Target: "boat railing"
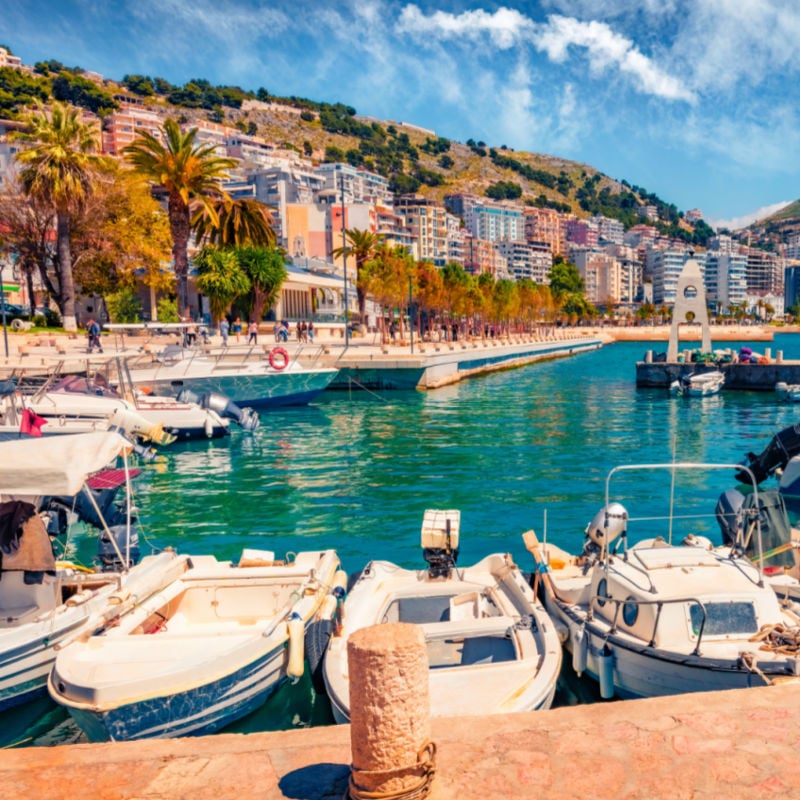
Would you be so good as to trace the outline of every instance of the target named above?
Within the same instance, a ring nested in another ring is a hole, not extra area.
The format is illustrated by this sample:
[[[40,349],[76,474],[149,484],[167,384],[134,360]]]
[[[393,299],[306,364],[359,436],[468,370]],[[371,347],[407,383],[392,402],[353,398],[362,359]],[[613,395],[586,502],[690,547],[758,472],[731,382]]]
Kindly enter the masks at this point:
[[[611,469],[606,478],[605,501],[605,510],[610,508],[611,482],[613,477],[622,472],[644,470],[662,470],[671,472],[670,499],[669,515],[665,519],[669,522],[668,544],[672,544],[673,523],[678,518],[674,512],[675,488],[676,472],[681,471],[720,470],[732,470],[738,474],[747,474],[753,489],[754,505],[756,509],[760,508],[757,482],[750,468],[742,464],[687,462],[671,462],[667,463],[635,464],[618,466]],[[757,549],[756,567],[759,575],[758,586],[764,586],[763,564],[764,560],[760,514],[756,514],[754,521],[754,527],[750,532],[751,537],[755,533]],[[605,535],[601,557],[608,571],[610,553],[608,545],[609,536]],[[623,556],[627,562],[627,529],[621,533]],[[610,515],[606,512],[605,527],[609,527]]]
[[[614,613],[609,621],[610,623],[609,635],[617,634],[620,609],[628,605],[641,606],[646,605],[656,605],[656,613],[652,632],[648,643],[648,647],[654,647],[663,608],[668,605],[679,605],[696,604],[702,614],[702,619],[697,636],[697,640],[693,654],[699,656],[707,619],[707,612],[704,604],[699,598],[691,596],[676,598],[647,600],[635,598],[618,599],[607,595],[595,594],[590,599],[587,615],[587,620],[591,621],[594,617],[595,603],[601,606],[608,602],[614,604]]]

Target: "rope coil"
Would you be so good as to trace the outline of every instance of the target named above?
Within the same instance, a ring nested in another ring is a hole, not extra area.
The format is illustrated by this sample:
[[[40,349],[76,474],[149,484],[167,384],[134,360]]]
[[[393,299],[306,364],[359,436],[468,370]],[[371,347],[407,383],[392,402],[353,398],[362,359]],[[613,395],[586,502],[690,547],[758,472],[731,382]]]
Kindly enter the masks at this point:
[[[343,800],[420,800],[428,795],[436,770],[436,744],[430,741],[426,741],[417,753],[417,765],[381,770],[359,770],[352,766],[348,788],[343,796]],[[419,771],[416,783],[409,787],[390,791],[371,791],[358,784],[358,776],[368,776],[387,779],[406,773],[412,774]]]

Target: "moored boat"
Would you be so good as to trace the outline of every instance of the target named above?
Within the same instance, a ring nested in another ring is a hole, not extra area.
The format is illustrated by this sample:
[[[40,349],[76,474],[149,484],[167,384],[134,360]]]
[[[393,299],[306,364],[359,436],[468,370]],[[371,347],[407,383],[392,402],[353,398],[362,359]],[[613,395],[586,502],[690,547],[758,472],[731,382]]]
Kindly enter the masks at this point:
[[[362,571],[344,603],[343,621],[334,627],[324,658],[322,674],[337,722],[349,721],[350,703],[346,642],[353,632],[367,626],[389,622],[410,622],[421,626],[428,648],[431,715],[436,716],[477,715],[546,709],[551,705],[561,664],[561,647],[557,630],[509,554],[492,554],[470,567],[457,567],[459,511],[427,510],[423,523],[422,546],[429,569],[409,570],[385,561],[371,561]]]
[[[46,679],[59,648],[117,617],[132,603],[159,588],[186,568],[185,558],[171,551],[147,556],[137,563],[138,544],[128,511],[119,519],[111,519],[115,497],[90,487],[97,473],[130,448],[130,443],[114,432],[96,432],[55,437],[29,438],[0,443],[0,516],[2,520],[0,543],[0,709],[23,703],[46,691]],[[56,560],[50,534],[60,533],[59,521],[66,520],[66,507],[61,515],[54,506],[42,514],[38,513],[46,497],[83,498],[92,509],[93,524],[103,531],[98,537],[98,555],[105,563],[98,572]],[[113,488],[125,484],[130,472],[126,467]]]
[[[534,534],[526,534],[526,545],[533,556],[545,605],[552,616],[569,630],[567,644],[576,673],[586,673],[599,682],[601,697],[642,697],[765,685],[798,680],[800,661],[797,650],[787,650],[774,634],[779,630],[800,632],[800,619],[791,610],[782,606],[762,571],[763,555],[758,514],[748,530],[756,545],[755,563],[747,557],[741,544],[715,549],[706,537],[693,535],[691,528],[678,535],[673,529],[694,517],[687,506],[660,519],[650,509],[634,520],[619,502],[610,502],[609,488],[612,477],[625,470],[664,470],[674,477],[679,471],[696,476],[711,469],[742,469],[736,465],[676,464],[619,466],[610,471],[606,484],[606,502],[587,528],[582,553],[572,554],[552,544],[540,545]],[[629,525],[632,521],[646,526],[645,537],[629,546]],[[672,536],[682,543],[672,545]]]
[[[681,395],[689,397],[701,397],[717,395],[723,388],[725,381],[724,373],[718,370],[713,370],[708,372],[698,372],[685,375],[671,384],[670,389],[672,394]]]
[[[66,708],[91,741],[161,738],[212,733],[258,708],[286,677],[297,677],[304,672],[304,629],[317,619],[330,618],[336,605],[332,595],[340,563],[334,551],[299,552],[292,561],[275,563],[272,552],[246,552],[237,565],[208,556],[191,557],[191,567],[170,584],[118,620],[115,625],[60,650],[48,682],[51,697]]]

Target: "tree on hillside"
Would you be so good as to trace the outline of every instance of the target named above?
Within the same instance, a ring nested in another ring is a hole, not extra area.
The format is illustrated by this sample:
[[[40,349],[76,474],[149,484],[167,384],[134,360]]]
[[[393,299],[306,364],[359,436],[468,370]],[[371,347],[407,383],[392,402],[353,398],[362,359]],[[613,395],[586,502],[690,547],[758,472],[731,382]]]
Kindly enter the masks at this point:
[[[345,231],[346,244],[333,250],[332,254],[334,258],[341,257],[354,258],[356,270],[356,288],[358,300],[359,314],[360,321],[364,323],[366,311],[366,292],[362,284],[361,275],[364,264],[373,257],[380,240],[377,234],[367,230],[349,229]]]
[[[214,144],[199,145],[196,141],[197,129],[193,128],[183,134],[176,120],[169,118],[164,123],[166,145],[150,133],[142,133],[123,151],[136,172],[164,189],[168,194],[168,213],[173,244],[173,256],[178,292],[178,310],[182,319],[188,311],[188,246],[190,235],[190,202],[195,198],[206,206],[211,220],[218,220],[217,214],[210,202],[209,194],[222,195],[220,181],[236,163],[235,159],[216,157]]]
[[[83,205],[92,190],[93,178],[97,169],[106,163],[106,159],[97,153],[100,137],[95,125],[82,123],[77,109],[56,102],[49,113],[42,104],[38,102],[37,109],[26,117],[26,130],[14,134],[15,138],[28,142],[31,146],[17,153],[16,158],[21,167],[19,178],[25,194],[35,202],[52,208],[56,218],[56,252],[54,262],[59,285],[53,296],[61,312],[64,328],[69,331],[77,330],[75,310],[75,293],[70,236],[73,218]]]

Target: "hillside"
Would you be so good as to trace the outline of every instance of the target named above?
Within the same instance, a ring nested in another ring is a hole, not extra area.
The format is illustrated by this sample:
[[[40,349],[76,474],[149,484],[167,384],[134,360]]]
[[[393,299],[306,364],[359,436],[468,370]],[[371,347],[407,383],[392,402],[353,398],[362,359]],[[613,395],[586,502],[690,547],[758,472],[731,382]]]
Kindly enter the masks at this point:
[[[160,78],[130,74],[119,81],[101,78],[78,67],[69,68],[53,60],[35,64],[33,75],[9,68],[0,68],[0,115],[12,118],[22,116],[35,99],[53,98],[89,109],[103,119],[118,109],[120,99],[127,97],[185,123],[203,119],[231,126],[294,150],[316,162],[343,161],[383,174],[396,194],[419,193],[441,201],[447,194],[468,193],[571,213],[583,218],[597,213],[622,221],[626,228],[640,222],[639,207],[654,206],[660,216],[657,225],[664,234],[703,246],[713,231],[702,221],[693,225],[686,223],[680,210],[641,187],[606,176],[589,165],[542,154],[519,152],[470,140],[464,143],[451,141],[411,124],[377,120],[359,116],[354,108],[340,104],[273,95],[261,88],[254,92],[228,86],[214,86],[201,78],[177,87]]]

